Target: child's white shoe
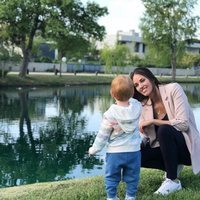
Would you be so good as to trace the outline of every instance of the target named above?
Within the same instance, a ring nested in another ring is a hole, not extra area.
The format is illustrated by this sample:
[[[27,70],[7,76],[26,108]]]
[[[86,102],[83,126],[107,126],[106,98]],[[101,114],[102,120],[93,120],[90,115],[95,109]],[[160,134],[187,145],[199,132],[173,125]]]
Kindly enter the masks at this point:
[[[130,197],[126,195],[125,200],[136,200],[136,198],[134,197]]]

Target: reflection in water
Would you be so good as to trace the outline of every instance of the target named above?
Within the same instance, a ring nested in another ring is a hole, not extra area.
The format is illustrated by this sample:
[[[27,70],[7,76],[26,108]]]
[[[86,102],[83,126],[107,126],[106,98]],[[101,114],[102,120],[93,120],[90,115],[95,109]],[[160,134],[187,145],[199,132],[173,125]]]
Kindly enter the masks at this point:
[[[109,86],[82,86],[80,87],[50,88],[46,88],[14,90],[5,90],[1,89],[0,94],[0,187],[5,187],[40,182],[62,180],[71,178],[84,177],[103,174],[104,165],[104,153],[89,158],[86,152],[94,140],[95,134],[98,130],[102,115],[112,102],[109,93]],[[199,91],[200,85],[183,85],[183,86],[192,105],[194,112],[200,112],[200,105],[198,104],[200,97]]]
[[[83,87],[75,87],[27,90],[29,89],[9,91],[11,90],[1,90],[0,94],[0,181],[1,187],[11,186],[39,182],[52,181],[79,177],[81,172],[85,176],[92,175],[93,170],[99,173],[102,173],[103,163],[102,157],[98,157],[89,158],[86,152],[93,141],[96,132],[98,128],[94,126],[88,126],[91,116],[96,116],[96,122],[101,120],[102,114],[111,102],[107,86],[85,86]]]

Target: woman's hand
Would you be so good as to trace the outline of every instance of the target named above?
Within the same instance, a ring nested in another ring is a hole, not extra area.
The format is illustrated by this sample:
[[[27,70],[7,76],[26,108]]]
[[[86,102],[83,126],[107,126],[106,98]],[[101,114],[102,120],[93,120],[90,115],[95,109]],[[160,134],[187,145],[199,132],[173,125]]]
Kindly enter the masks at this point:
[[[153,119],[152,120],[148,120],[140,122],[139,128],[141,133],[145,133],[144,132],[145,127],[153,125],[158,125],[156,126],[165,125],[163,124],[171,125],[170,121],[167,120]]]
[[[140,122],[139,128],[141,133],[144,133],[144,128],[153,124],[153,120],[146,120],[148,121],[144,121]]]

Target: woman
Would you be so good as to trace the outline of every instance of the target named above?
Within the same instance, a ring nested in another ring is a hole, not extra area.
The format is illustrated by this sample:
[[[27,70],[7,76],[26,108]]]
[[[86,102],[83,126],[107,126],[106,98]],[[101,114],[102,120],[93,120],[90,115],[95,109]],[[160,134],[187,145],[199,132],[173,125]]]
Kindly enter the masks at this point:
[[[155,193],[156,194],[166,195],[175,191],[182,189],[181,182],[177,178],[184,165],[192,165],[193,172],[196,174],[200,172],[200,135],[196,126],[194,117],[186,96],[181,86],[177,83],[161,84],[148,68],[136,68],[131,74],[131,78],[133,81],[135,88],[134,98],[142,102],[143,107],[140,122],[140,130],[143,136],[143,140],[141,152],[142,156],[141,166],[143,167],[159,169],[166,171],[166,175],[164,181]]]

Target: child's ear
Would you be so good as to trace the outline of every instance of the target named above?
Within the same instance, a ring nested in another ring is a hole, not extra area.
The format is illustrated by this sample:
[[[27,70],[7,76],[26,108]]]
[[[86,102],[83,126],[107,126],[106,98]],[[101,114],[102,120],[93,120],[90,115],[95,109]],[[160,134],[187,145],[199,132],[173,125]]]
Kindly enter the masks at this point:
[[[110,94],[113,98],[113,94],[111,90],[110,89]]]

